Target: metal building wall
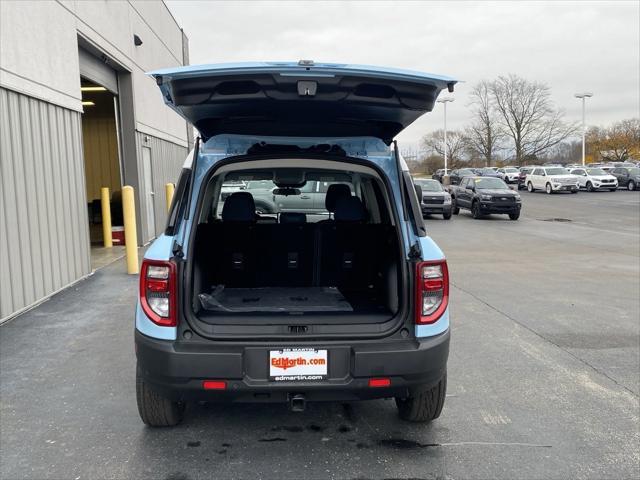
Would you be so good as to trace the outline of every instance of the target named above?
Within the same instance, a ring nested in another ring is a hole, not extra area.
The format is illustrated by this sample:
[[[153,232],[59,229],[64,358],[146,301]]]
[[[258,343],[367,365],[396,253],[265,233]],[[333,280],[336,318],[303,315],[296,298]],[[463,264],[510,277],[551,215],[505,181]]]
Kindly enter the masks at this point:
[[[178,177],[188,153],[187,148],[165,140],[140,132],[136,132],[137,156],[139,164],[142,160],[142,147],[149,147],[151,150],[151,157],[153,186],[155,194],[154,199],[154,203],[156,235],[159,235],[164,229],[167,217],[166,205],[165,188],[166,183],[177,183]],[[146,214],[146,209],[141,204],[139,210],[144,217]],[[148,192],[142,192],[137,198],[143,198],[143,194],[148,194]],[[144,188],[144,183],[140,181],[140,188]],[[141,172],[143,168],[139,165]],[[143,219],[146,225],[146,218]]]
[[[0,284],[0,321],[90,273],[90,257],[80,113],[2,88],[0,88],[0,270],[2,277]]]

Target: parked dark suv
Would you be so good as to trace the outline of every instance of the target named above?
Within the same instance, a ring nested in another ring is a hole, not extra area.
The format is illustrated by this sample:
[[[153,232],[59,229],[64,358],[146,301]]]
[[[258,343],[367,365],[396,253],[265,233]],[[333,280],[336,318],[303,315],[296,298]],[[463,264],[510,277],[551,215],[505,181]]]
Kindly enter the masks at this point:
[[[631,191],[635,190],[640,188],[640,167],[617,167],[608,172],[612,175],[616,177],[618,181],[618,185],[626,188]]]
[[[421,208],[423,215],[437,214],[441,214],[445,220],[449,220],[452,215],[452,203],[450,195],[438,181],[431,179],[427,179],[415,178],[414,183],[419,189],[421,200]]]
[[[140,276],[139,299],[135,315],[138,409],[143,422],[154,427],[179,424],[188,401],[252,402],[287,402],[292,410],[303,411],[307,401],[344,401],[394,397],[402,420],[426,422],[439,417],[445,400],[449,343],[449,277],[444,254],[426,232],[413,180],[393,138],[424,113],[431,111],[441,90],[453,90],[455,79],[393,69],[302,61],[298,63],[258,63],[180,67],[152,73],[166,103],[195,125],[201,135],[188,157],[177,186],[165,232],[146,250]],[[252,190],[256,186],[276,197],[287,197],[287,207],[276,215],[257,210]],[[249,186],[220,200],[222,185],[240,181]],[[319,200],[301,197],[321,192],[324,217],[315,219]],[[303,207],[306,200],[314,202],[311,214]],[[324,193],[312,185],[327,185]]]

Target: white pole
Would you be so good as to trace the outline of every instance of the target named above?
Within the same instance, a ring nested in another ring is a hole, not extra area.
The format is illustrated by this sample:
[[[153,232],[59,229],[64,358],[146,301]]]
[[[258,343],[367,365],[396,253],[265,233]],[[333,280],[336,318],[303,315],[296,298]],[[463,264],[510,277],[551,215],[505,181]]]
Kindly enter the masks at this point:
[[[589,92],[585,92],[581,93],[577,93],[573,96],[582,100],[582,166],[585,167],[586,145],[586,131],[585,108],[585,104],[586,98],[589,98],[593,96],[593,93]]]
[[[585,102],[586,98],[584,95],[582,98],[582,165],[584,168],[585,164],[585,141],[586,133],[585,112]]]
[[[447,111],[447,104],[448,103],[444,102],[444,171],[445,169],[444,175],[446,176],[448,174],[447,165]]]

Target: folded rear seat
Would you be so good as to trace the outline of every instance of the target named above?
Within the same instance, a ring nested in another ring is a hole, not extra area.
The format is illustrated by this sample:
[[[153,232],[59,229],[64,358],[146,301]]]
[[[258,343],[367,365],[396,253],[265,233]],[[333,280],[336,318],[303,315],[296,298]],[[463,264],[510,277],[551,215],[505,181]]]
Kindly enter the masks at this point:
[[[263,251],[258,270],[258,284],[266,286],[311,286],[312,282],[314,245],[313,244],[313,232],[314,226],[306,223],[306,217],[305,213],[284,212],[279,215],[279,223],[271,225],[258,225],[257,242],[264,242],[258,247]]]
[[[351,291],[364,290],[377,285],[380,279],[380,273],[383,266],[380,261],[382,251],[389,240],[390,227],[382,224],[366,224],[367,212],[360,199],[354,196],[339,198],[336,203],[335,212],[335,222],[319,224],[316,236],[317,262],[316,261],[315,280],[318,285],[329,286],[336,286],[342,291]]]
[[[256,240],[257,230],[254,199],[249,192],[236,192],[229,196],[225,201],[222,212],[222,222],[198,226],[206,232],[204,236],[208,240],[206,245],[202,245],[208,250],[208,254],[213,260],[208,264],[211,283],[215,285],[223,284],[228,287],[254,287],[257,283],[257,274],[259,255],[258,244]]]

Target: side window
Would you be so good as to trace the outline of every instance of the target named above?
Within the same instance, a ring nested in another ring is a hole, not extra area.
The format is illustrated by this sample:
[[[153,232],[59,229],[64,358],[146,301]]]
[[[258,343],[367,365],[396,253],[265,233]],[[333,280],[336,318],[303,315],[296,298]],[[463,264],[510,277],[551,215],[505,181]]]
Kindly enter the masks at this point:
[[[316,181],[307,181],[305,185],[299,189],[301,193],[310,193],[315,192],[316,188]]]
[[[410,209],[410,212],[406,212],[415,232],[416,236],[426,236],[426,230],[420,206],[420,202],[417,196],[412,178],[408,171],[402,172],[404,183],[404,192],[408,205],[405,206]]]
[[[176,227],[179,223],[180,218],[184,214],[184,210],[186,205],[186,198],[189,192],[189,187],[191,173],[191,169],[183,169],[180,175],[168,215],[165,230],[165,235],[174,235]]]
[[[466,177],[462,179],[461,184],[460,184],[462,188],[466,188],[466,187],[469,182],[469,178],[466,178]]]
[[[349,183],[343,182],[319,182],[320,184],[318,191],[318,193],[326,193],[328,189],[331,184],[340,183],[344,183],[349,186],[350,189],[352,194],[354,193],[353,185]]]
[[[532,174],[533,175],[540,175],[542,174],[542,170],[540,169],[535,169]]]

